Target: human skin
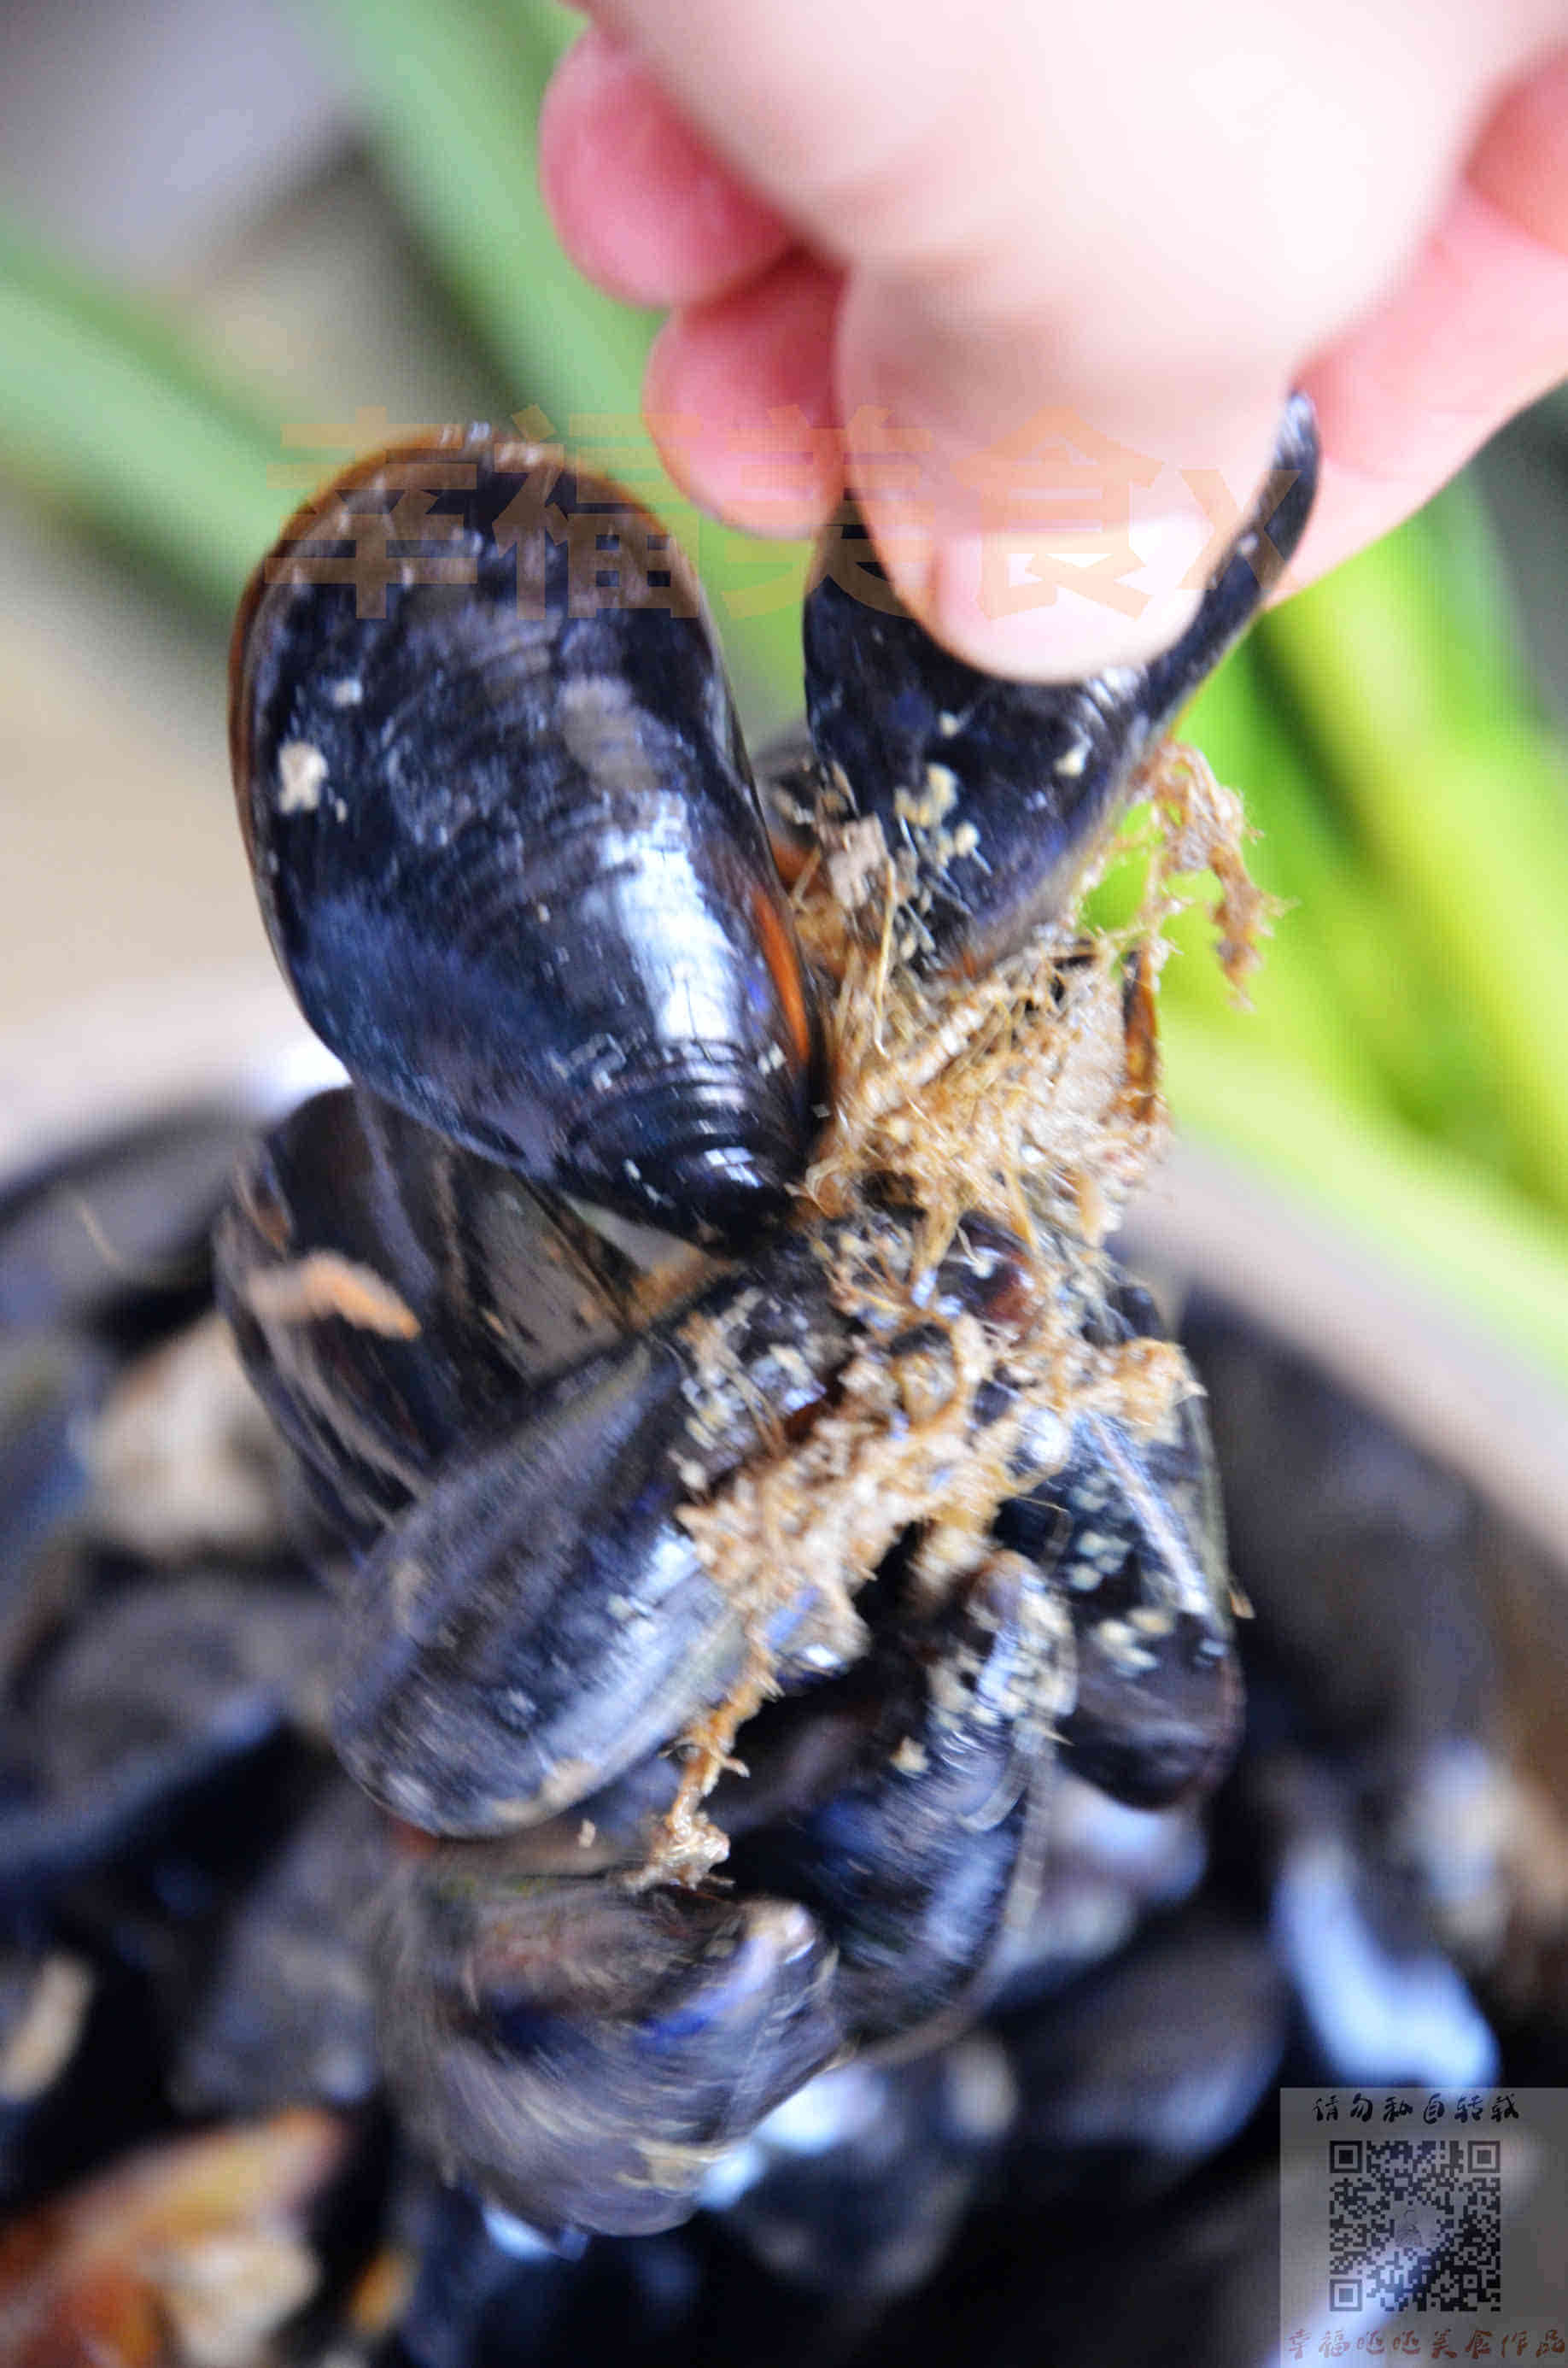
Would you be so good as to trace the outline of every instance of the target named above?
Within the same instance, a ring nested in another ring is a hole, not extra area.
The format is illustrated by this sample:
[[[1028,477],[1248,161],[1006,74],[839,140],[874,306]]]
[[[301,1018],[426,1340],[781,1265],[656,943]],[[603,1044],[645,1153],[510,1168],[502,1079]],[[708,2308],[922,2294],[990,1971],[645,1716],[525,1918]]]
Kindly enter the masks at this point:
[[[845,438],[827,430],[881,415],[919,459],[889,468],[851,450],[847,469],[899,593],[942,641],[994,672],[1070,679],[1169,643],[1195,604],[1183,582],[1262,477],[1285,392],[1301,384],[1317,402],[1324,450],[1321,498],[1291,583],[1317,575],[1418,506],[1506,418],[1568,372],[1568,8],[1562,0],[595,0],[592,25],[558,70],[541,123],[542,185],[563,245],[590,279],[628,301],[670,308],[649,363],[644,405],[673,472],[705,507],[767,532],[808,532],[829,518],[845,490]],[[1132,599],[1052,583],[1049,559],[1100,547],[1051,465],[1021,508],[1022,456],[1061,447],[1064,421],[1079,450],[1134,456]],[[796,447],[788,467],[758,461],[768,443]]]

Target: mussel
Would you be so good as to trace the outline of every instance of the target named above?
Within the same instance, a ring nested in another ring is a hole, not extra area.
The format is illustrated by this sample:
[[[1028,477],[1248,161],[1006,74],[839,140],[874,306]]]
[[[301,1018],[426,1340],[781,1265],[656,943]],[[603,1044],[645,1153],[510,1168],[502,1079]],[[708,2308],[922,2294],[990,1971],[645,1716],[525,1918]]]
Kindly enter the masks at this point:
[[[307,2102],[345,2109],[362,2104],[380,2085],[369,1965],[369,1906],[386,1873],[391,1845],[386,1824],[365,1795],[336,1769],[330,1769],[315,1798],[227,1921],[205,1991],[180,2034],[168,2085],[185,2111],[254,2115]]]
[[[724,1483],[746,1490],[747,1466],[797,1424],[805,1454],[833,1419],[833,1394],[857,1356],[873,1349],[891,1391],[924,1353],[918,1336],[881,1347],[834,1303],[832,1269],[857,1247],[833,1227],[784,1235],[742,1275],[722,1279],[678,1315],[573,1369],[513,1426],[448,1461],[433,1487],[363,1563],[352,1599],[336,1725],[339,1747],[358,1779],[410,1821],[454,1834],[536,1823],[682,1735],[742,1683],[749,1658],[765,1653],[768,1684],[827,1677],[863,1649],[864,1634],[846,1602],[917,1513],[892,1491],[861,1506],[852,1475],[812,1493],[812,1466],[775,1457],[772,1515],[748,1521],[749,1503],[704,1551],[689,1509]],[[969,1299],[1001,1315],[1015,1274],[992,1237],[959,1244],[935,1279],[934,1310]],[[824,1514],[814,1552],[801,1530]],[[902,1227],[883,1235],[891,1257]]]
[[[721,2154],[846,2045],[928,2044],[960,2023],[1044,1897],[1041,1805],[1055,1770],[1143,1805],[1187,1798],[1220,1774],[1237,1725],[1222,1532],[1199,1397],[1187,1366],[1104,1254],[1109,1219],[1158,1136],[1148,980],[1136,957],[1073,939],[1065,910],[1176,704],[1244,625],[1305,519],[1315,452],[1309,408],[1287,413],[1276,480],[1167,657],[1063,692],[1028,692],[960,669],[911,623],[818,585],[806,619],[811,748],[763,814],[710,627],[681,555],[635,502],[544,449],[457,430],[355,466],[293,523],[247,593],[236,629],[232,730],[240,814],[269,935],[298,998],[355,1081],[298,1111],[244,1160],[217,1235],[219,1292],[248,1369],[350,1551],[334,1737],[351,1775],[415,1834],[381,1904],[377,1964],[384,2051],[394,2092],[441,2167],[543,2228],[661,2229],[688,2213]]]
[[[818,1024],[714,637],[688,566],[668,535],[617,485],[558,465],[545,450],[476,432],[385,455],[347,472],[321,503],[299,515],[251,585],[235,632],[232,739],[241,822],[269,937],[305,1015],[358,1078],[445,1135],[541,1180],[699,1239],[744,1239],[782,1207],[806,1163],[820,1079]]]
[[[389,1896],[380,1950],[384,2053],[390,2074],[418,2133],[441,2164],[461,2167],[505,2206],[545,2230],[577,2225],[621,2234],[657,2230],[688,2217],[704,2175],[730,2146],[839,2051],[844,2036],[832,2002],[833,1953],[803,1907],[767,1898],[731,1900],[665,1889],[637,1894],[597,1882],[544,1880],[510,1873],[504,1847],[474,1854],[451,1850],[412,1867]]]
[[[739,1881],[805,1902],[837,1945],[839,2009],[852,2035],[863,2040],[891,2039],[947,2013],[971,1994],[994,1957],[1010,1904],[1030,1907],[1037,1868],[1028,1861],[1028,1808],[1044,1739],[1074,1695],[1073,1653],[1068,1618],[1022,1558],[999,1552],[978,1576],[959,1608],[926,1631],[892,1628],[867,1673],[881,1716],[857,1764],[817,1807],[765,1827],[732,1857]]]
[[[1181,1400],[1163,1431],[1147,1437],[1106,1413],[1086,1412],[1075,1426],[1071,1452],[1049,1479],[1003,1508],[996,1525],[999,1539],[1050,1572],[1071,1612],[1076,1635],[1074,1695],[1060,1725],[1064,1763],[1110,1796],[1140,1807],[1161,1806],[1207,1786],[1222,1772],[1238,1736],[1242,1703],[1224,1610],[1229,1588],[1217,1473],[1200,1398]],[[1159,1318],[1147,1293],[1122,1283],[1108,1293],[1099,1321],[1125,1337],[1158,1338]]]
[[[153,1850],[196,1805],[222,1793],[238,1770],[265,1757],[289,1733],[318,1737],[326,1715],[325,1680],[338,1632],[335,1607],[315,1588],[281,1578],[206,1571],[102,1592],[87,1619],[44,1660],[9,1719],[6,1797],[0,1804],[0,1918],[16,1918],[85,1873]]]
[[[369,1093],[350,1087],[315,1096],[255,1144],[238,1167],[216,1238],[220,1300],[254,1381],[331,1514],[348,1534],[369,1540],[426,1489],[452,1450],[517,1418],[540,1389],[629,1330],[645,1269],[559,1203],[550,1207],[513,1172],[437,1136]]]
[[[737,1683],[748,1654],[747,1609],[707,1566],[678,1517],[685,1502],[756,1443],[756,1428],[743,1410],[739,1433],[707,1435],[691,1343],[676,1333],[653,1333],[578,1366],[516,1426],[449,1460],[434,1486],[362,1565],[349,1605],[345,1679],[336,1707],[337,1745],[358,1780],[412,1822],[451,1834],[498,1831],[550,1815],[676,1737]],[[753,1377],[760,1406],[781,1419],[823,1394],[828,1357],[846,1354],[813,1260],[787,1236],[792,1293],[724,1284],[704,1320],[719,1323],[744,1294],[762,1299],[756,1318],[740,1317],[735,1369]],[[820,1589],[802,1571],[768,1618],[769,1639],[787,1663],[801,1631],[809,1668],[825,1650],[811,1615]],[[778,1386],[770,1394],[762,1367],[769,1354]]]
[[[1317,483],[1317,438],[1311,403],[1298,394],[1286,406],[1266,492],[1210,582],[1194,620],[1176,645],[1142,666],[1117,667],[1083,683],[1037,685],[997,680],[937,648],[884,586],[855,518],[841,527],[854,566],[824,569],[805,605],[805,675],[808,722],[813,748],[855,816],[878,818],[889,844],[910,854],[913,958],[922,964],[983,971],[1068,907],[1075,886],[1130,795],[1140,760],[1153,748],[1177,712],[1246,627],[1282,574],[1304,530]]]

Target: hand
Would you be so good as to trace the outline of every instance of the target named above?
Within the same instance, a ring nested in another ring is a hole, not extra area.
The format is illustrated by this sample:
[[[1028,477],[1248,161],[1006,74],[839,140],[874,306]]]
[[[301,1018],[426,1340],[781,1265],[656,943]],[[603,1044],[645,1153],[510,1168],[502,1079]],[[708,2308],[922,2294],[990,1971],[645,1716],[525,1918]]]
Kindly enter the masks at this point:
[[[1035,678],[1074,677],[1169,643],[1196,602],[1180,582],[1261,478],[1284,393],[1299,382],[1316,398],[1325,446],[1323,493],[1294,581],[1320,573],[1418,507],[1507,416],[1568,372],[1568,53],[1562,0],[595,0],[595,24],[561,65],[542,124],[544,189],[564,245],[588,276],[625,299],[673,308],[650,360],[644,402],[673,472],[701,502],[741,524],[801,533],[830,516],[844,489],[843,442],[819,430],[876,414],[920,450],[918,499],[852,451],[848,469],[898,591],[942,641],[991,670]],[[1022,511],[1029,452],[1060,449],[1062,420],[1131,504],[1132,545],[1074,592],[1073,561],[1107,550],[1113,495],[1091,531],[1062,496],[1061,463]],[[793,463],[759,461],[770,439]]]

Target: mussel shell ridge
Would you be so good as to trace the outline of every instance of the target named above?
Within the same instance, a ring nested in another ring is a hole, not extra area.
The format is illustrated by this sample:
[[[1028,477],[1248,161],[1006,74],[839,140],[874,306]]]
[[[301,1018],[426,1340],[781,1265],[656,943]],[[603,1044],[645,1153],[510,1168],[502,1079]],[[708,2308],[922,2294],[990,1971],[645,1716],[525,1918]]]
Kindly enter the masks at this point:
[[[307,1018],[358,1078],[450,1138],[571,1191],[697,1238],[746,1238],[778,1208],[809,1152],[818,1042],[811,1001],[718,650],[690,570],[660,526],[615,485],[560,468],[550,453],[474,432],[361,462],[290,527],[242,604],[234,641],[231,740],[241,822],[272,945]]]

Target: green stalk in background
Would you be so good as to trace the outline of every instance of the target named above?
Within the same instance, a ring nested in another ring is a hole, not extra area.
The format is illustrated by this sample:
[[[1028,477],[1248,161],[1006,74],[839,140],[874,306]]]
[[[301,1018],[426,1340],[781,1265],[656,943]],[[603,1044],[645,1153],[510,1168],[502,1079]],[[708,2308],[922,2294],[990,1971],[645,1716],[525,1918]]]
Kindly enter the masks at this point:
[[[794,716],[800,702],[799,590],[805,554],[797,545],[762,545],[702,521],[661,468],[639,420],[642,368],[655,322],[591,290],[561,254],[538,189],[536,125],[544,84],[578,18],[543,0],[496,7],[492,0],[332,0],[301,21],[312,38],[327,26],[367,106],[376,160],[469,320],[499,361],[521,411],[537,404],[571,444],[581,440],[574,421],[611,422],[606,463],[669,523],[699,563],[753,729],[772,730]]]
[[[1302,746],[1263,669],[1256,639],[1244,643],[1188,708],[1178,729],[1205,751],[1220,778],[1239,790],[1256,836],[1248,859],[1258,882],[1284,903],[1255,997],[1263,1042],[1277,1045],[1268,989],[1274,970],[1285,965],[1307,973],[1315,986],[1322,1035],[1306,1062],[1323,1076],[1335,1072],[1353,1093],[1392,1107],[1408,1121],[1460,1147],[1481,1151],[1495,1135],[1499,1119],[1495,1087],[1473,1019],[1451,1004],[1409,916],[1379,884],[1324,788],[1322,767]]]
[[[1432,547],[1442,523],[1423,518],[1365,552],[1268,617],[1261,630],[1267,662],[1278,670],[1317,761],[1338,789],[1380,877],[1384,905],[1405,908],[1427,951],[1430,972],[1409,975],[1408,995],[1419,1009],[1432,971],[1482,1032],[1506,1132],[1499,1159],[1543,1204],[1568,1214],[1568,1092],[1563,1088],[1562,1030],[1568,1009],[1568,807],[1562,758],[1520,694],[1517,673],[1457,619]]]
[[[1351,1099],[1378,1099],[1381,1085],[1376,1064],[1348,1020],[1340,974],[1318,957],[1316,917],[1307,902],[1310,868],[1295,860],[1288,833],[1274,832],[1259,811],[1254,791],[1261,780],[1271,780],[1278,791],[1287,753],[1252,668],[1249,645],[1243,643],[1179,720],[1176,735],[1200,748],[1218,778],[1242,794],[1249,824],[1256,835],[1246,852],[1250,871],[1281,905],[1260,966],[1246,982],[1248,1008],[1239,1009],[1214,961],[1205,897],[1173,928],[1181,956],[1165,971],[1166,992],[1211,1025],[1253,1040],[1261,1032],[1273,1055],[1298,1061],[1324,1084]],[[1289,791],[1276,798],[1289,820]]]
[[[144,302],[120,296],[43,250],[17,227],[0,222],[0,463],[28,485],[166,572],[194,596],[227,611],[295,498],[270,481],[278,459],[277,427],[242,394],[223,385],[187,339]]]
[[[1440,1292],[1529,1351],[1568,1383],[1568,1247],[1561,1225],[1497,1180],[1466,1167],[1389,1121],[1346,1108],[1298,1071],[1215,1039],[1200,1020],[1167,1005],[1165,1020],[1173,1096],[1187,1125],[1248,1160],[1375,1245],[1411,1281]]]

